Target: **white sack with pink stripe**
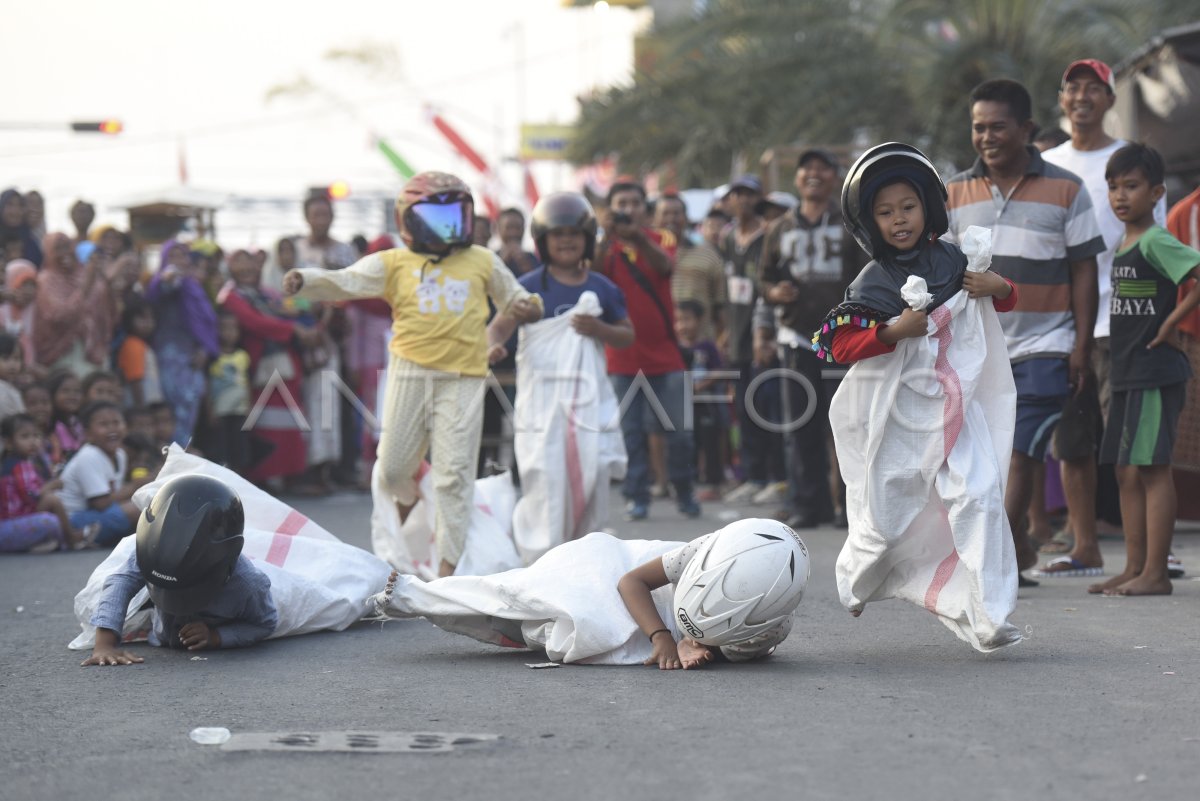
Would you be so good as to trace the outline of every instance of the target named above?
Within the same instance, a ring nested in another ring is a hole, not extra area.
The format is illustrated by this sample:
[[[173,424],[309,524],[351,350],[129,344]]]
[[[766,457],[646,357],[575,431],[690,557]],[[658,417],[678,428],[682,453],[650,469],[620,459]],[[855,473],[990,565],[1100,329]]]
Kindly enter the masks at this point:
[[[394,498],[383,480],[378,460],[372,472],[373,509],[371,519],[371,539],[374,552],[402,573],[415,575],[425,580],[436,579],[440,557],[436,544],[436,492],[429,463],[423,461],[417,473],[418,500],[402,526]],[[472,510],[463,553],[455,568],[455,575],[486,575],[505,571],[521,566],[512,537],[512,519],[516,492],[509,472],[475,480]]]
[[[929,314],[929,332],[925,337],[902,339],[894,351],[853,365],[831,402],[830,416],[841,472],[847,486],[848,538],[837,560],[836,576],[841,602],[854,613],[871,602],[898,597],[931,611],[960,638],[982,652],[1019,642],[1022,634],[1008,621],[1016,604],[1017,566],[1010,528],[1003,504],[1014,430],[1016,393],[1003,334],[990,297],[974,301],[963,290]],[[985,271],[990,263],[990,231],[972,227],[962,245],[970,271]]]
[[[166,462],[155,481],[139,489],[131,500],[144,509],[165,480],[183,474],[204,474],[218,479],[235,489],[242,501],[246,518],[242,553],[267,575],[280,621],[271,638],[309,633],[322,630],[342,630],[367,614],[366,599],[384,588],[392,567],[372,553],[343,542],[308,518],[231,471],[172,445],[168,451]],[[88,624],[97,605],[105,578],[125,563],[136,546],[134,535],[122,539],[109,556],[94,570],[85,587],[76,596],[73,608],[83,630],[68,647],[84,651],[94,645],[94,628]],[[131,602],[122,637],[127,641],[144,639],[151,623],[147,592],[143,588]]]
[[[603,345],[597,339],[577,334],[570,322],[577,315],[601,316],[602,310],[595,292],[585,291],[570,312],[521,327],[516,361],[518,391],[515,408],[514,445],[523,493],[516,505],[513,520],[513,537],[522,560],[527,566],[555,546],[603,528],[608,523],[609,481],[624,477],[627,460],[619,424],[618,402],[608,378]]]

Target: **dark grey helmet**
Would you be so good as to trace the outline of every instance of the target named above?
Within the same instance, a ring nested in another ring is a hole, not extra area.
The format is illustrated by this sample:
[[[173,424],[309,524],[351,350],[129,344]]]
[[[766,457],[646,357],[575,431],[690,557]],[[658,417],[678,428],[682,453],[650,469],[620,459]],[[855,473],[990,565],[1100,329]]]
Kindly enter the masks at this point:
[[[550,261],[546,239],[548,232],[557,228],[576,228],[583,232],[585,239],[584,258],[590,260],[594,257],[595,242],[597,231],[597,221],[592,206],[582,194],[571,192],[558,192],[546,196],[540,199],[532,211],[530,228],[539,259],[546,265]]]
[[[890,142],[873,147],[862,154],[849,170],[843,187],[841,202],[844,224],[867,253],[873,257],[877,256],[881,243],[870,209],[865,207],[885,181],[902,178],[914,183],[922,195],[926,225],[925,231],[939,237],[948,231],[947,190],[936,170],[925,154],[913,146],[896,142]]]
[[[163,484],[140,516],[136,531],[136,552],[138,564],[154,605],[168,615],[185,615],[197,612],[210,602],[231,576],[243,546],[244,513],[240,497],[222,481],[204,475],[182,475]]]

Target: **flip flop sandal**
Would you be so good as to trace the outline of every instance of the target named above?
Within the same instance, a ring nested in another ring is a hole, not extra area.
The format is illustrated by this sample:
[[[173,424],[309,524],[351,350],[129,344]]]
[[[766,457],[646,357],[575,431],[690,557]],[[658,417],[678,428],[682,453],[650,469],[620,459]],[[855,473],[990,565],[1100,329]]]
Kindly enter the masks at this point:
[[[1044,567],[1030,571],[1032,575],[1044,578],[1096,577],[1103,575],[1103,568],[1089,566],[1070,556],[1061,556],[1048,562]]]

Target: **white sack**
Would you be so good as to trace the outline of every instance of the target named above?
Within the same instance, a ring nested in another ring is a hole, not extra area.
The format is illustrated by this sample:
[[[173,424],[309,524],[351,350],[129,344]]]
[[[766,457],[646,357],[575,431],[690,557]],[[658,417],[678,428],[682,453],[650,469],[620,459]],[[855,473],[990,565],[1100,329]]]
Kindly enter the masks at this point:
[[[500,646],[542,648],[551,660],[567,663],[638,665],[651,656],[651,644],[630,615],[616,588],[619,580],[626,572],[683,545],[678,542],[622,540],[598,531],[555,548],[530,566],[490,576],[454,576],[427,582],[410,575],[399,576],[390,600],[382,594],[375,599],[380,613],[399,618],[425,617],[441,628]],[[669,584],[652,592],[660,616],[677,639],[672,610],[674,587]]]
[[[1007,621],[1015,607],[1017,584],[1015,551],[1003,502],[1014,432],[1016,394],[1004,339],[991,297],[973,301],[963,290],[930,314],[930,335],[902,340],[892,352],[853,365],[831,402],[830,418],[847,495],[849,535],[837,561],[836,574],[841,601],[851,611],[861,610],[867,602],[899,597],[930,610],[955,633],[978,650],[987,651],[1020,641],[1020,632]],[[991,244],[979,242],[979,228],[964,245],[973,272],[987,269]]]
[[[345,543],[295,510],[228,470],[172,445],[158,479],[135,492],[133,502],[143,509],[166,479],[183,474],[201,474],[215,477],[232,487],[241,497],[246,518],[243,551],[271,580],[271,594],[280,619],[270,638],[308,633],[326,629],[343,630],[367,613],[366,599],[383,588],[391,569],[387,563],[364,550]],[[94,644],[94,628],[88,623],[96,609],[105,578],[125,564],[136,545],[134,536],[124,538],[95,570],[75,599],[74,609],[83,631],[68,647],[76,650],[90,649]],[[131,602],[123,633],[124,640],[144,639],[150,626],[150,609],[140,609],[149,597],[144,587]]]
[[[436,577],[440,561],[435,542],[435,526],[436,494],[429,465],[423,462],[418,472],[418,500],[402,527],[393,497],[383,482],[378,460],[372,472],[372,496],[374,504],[371,519],[372,548],[376,554],[401,572],[431,579]],[[512,539],[511,524],[516,496],[510,473],[475,480],[473,507],[463,554],[456,566],[455,575],[483,575],[505,571],[521,564]]]
[[[622,435],[617,425],[619,404],[608,378],[603,346],[597,339],[580,335],[570,325],[576,315],[600,316],[603,310],[595,293],[587,290],[569,313],[522,326],[516,360],[518,392],[515,409],[515,453],[522,484],[522,497],[517,502],[513,522],[513,536],[523,563],[530,564],[553,547],[604,527],[607,522],[610,480],[624,477],[627,462]]]

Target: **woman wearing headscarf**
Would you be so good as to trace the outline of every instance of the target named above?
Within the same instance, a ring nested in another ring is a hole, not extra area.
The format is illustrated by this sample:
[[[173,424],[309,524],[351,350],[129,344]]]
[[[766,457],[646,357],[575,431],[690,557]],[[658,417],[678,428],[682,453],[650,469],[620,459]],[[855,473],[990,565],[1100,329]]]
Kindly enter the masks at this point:
[[[50,369],[64,368],[82,377],[107,365],[109,344],[113,333],[112,303],[106,278],[93,260],[81,266],[70,238],[63,233],[50,233],[44,240],[45,259],[38,277],[34,316],[34,354],[38,364]]]
[[[307,495],[318,494],[319,488],[301,483],[306,465],[306,441],[294,408],[303,401],[303,371],[299,353],[300,346],[311,345],[320,340],[319,331],[285,316],[279,295],[261,285],[262,263],[255,253],[239,248],[228,259],[230,280],[219,293],[218,303],[223,312],[236,318],[241,334],[241,345],[250,357],[250,379],[255,406],[248,421],[254,438],[265,446],[263,454],[248,471],[247,478],[259,484],[282,477],[288,490]]]
[[[23,198],[25,205],[25,222],[36,242],[41,241],[48,232],[46,227],[44,198],[36,189],[25,193]]]
[[[0,247],[0,251],[13,258],[25,258],[37,266],[41,266],[43,261],[43,251],[26,221],[25,204],[20,192],[13,187],[0,193]],[[7,254],[9,247],[13,250],[13,254]]]
[[[156,321],[152,345],[157,359],[164,398],[173,407],[176,423],[174,441],[185,447],[191,439],[206,391],[205,369],[209,359],[219,355],[216,313],[200,281],[187,246],[174,239],[163,244],[159,269],[146,288],[145,296],[154,308]]]
[[[0,304],[0,328],[17,338],[21,346],[25,364],[28,369],[35,371],[35,375],[44,370],[37,364],[33,338],[35,305],[38,269],[27,259],[14,259],[7,264],[4,274],[4,302]]]

